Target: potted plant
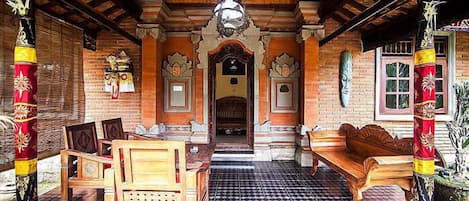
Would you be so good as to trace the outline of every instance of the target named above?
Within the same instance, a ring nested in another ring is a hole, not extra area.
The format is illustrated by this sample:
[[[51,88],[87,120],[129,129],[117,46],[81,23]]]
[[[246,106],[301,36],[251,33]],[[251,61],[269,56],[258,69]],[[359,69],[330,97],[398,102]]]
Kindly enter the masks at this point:
[[[435,176],[435,200],[448,200],[461,201],[459,200],[469,201],[469,177],[466,160],[468,156],[467,149],[469,145],[469,81],[462,81],[456,83],[454,87],[456,94],[456,99],[457,103],[453,121],[446,122],[446,125],[449,131],[449,137],[452,145],[455,149],[455,161],[453,169],[443,169],[439,171],[439,175]]]

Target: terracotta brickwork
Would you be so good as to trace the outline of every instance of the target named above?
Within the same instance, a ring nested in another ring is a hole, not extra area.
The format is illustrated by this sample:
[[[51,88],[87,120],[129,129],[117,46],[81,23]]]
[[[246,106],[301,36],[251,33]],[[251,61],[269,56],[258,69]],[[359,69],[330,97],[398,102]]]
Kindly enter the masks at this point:
[[[271,95],[269,71],[271,67],[273,61],[279,56],[284,53],[286,53],[290,56],[294,57],[296,62],[301,63],[300,59],[301,55],[300,50],[300,44],[296,42],[296,37],[272,37],[270,43],[268,52],[268,56],[266,65],[266,69],[261,71],[267,71],[264,73],[260,73],[260,96],[259,100],[262,101],[265,100],[265,96],[270,100]],[[299,122],[299,117],[300,117],[298,113],[270,113],[270,120],[272,121],[272,125],[297,125]],[[264,108],[262,108],[267,106],[269,113],[271,106],[270,102],[265,105],[260,102],[261,107],[259,112],[262,114]],[[262,115],[260,115],[260,123],[264,122],[261,120]],[[264,85],[266,82],[264,79],[268,80],[266,85]],[[301,86],[300,88],[298,92],[301,90]]]
[[[141,70],[140,47],[131,42],[118,34],[105,31],[98,32],[97,43],[97,48],[96,52],[83,49],[83,55],[84,79],[86,102],[86,115],[85,122],[95,121],[98,132],[98,136],[102,136],[101,120],[122,117],[123,126],[125,131],[134,131],[136,126],[141,123],[141,117],[140,108],[141,102],[140,98],[141,90]],[[104,69],[110,65],[106,62],[106,58],[110,53],[115,53],[120,50],[125,50],[133,62],[134,70],[133,74],[135,89],[135,93],[120,93],[118,99],[111,100],[111,94],[104,91]],[[131,33],[135,33],[135,23],[129,20],[119,24]]]
[[[186,36],[184,37],[169,37],[164,43],[163,55],[162,60],[167,60],[168,55],[172,55],[177,52],[182,55],[187,56],[188,60],[193,62],[192,68],[196,69],[193,59],[193,52],[192,43],[190,37]],[[160,122],[165,124],[182,125],[189,125],[189,122],[194,119],[195,103],[196,99],[202,99],[201,101],[203,102],[202,96],[197,96],[199,97],[194,96],[194,88],[198,88],[193,84],[190,100],[191,104],[191,112],[179,112],[175,113],[173,112],[169,112],[163,113],[163,115]],[[159,86],[159,91],[163,92],[163,85]],[[163,104],[160,104],[159,105],[159,110],[163,110]],[[163,95],[161,95],[159,101],[163,103]],[[194,76],[191,82],[194,83]],[[161,71],[161,68],[158,70]],[[202,110],[202,108],[199,109]]]
[[[398,135],[412,137],[412,121],[375,121],[375,51],[369,51],[365,53],[361,53],[360,33],[356,32],[346,32],[320,48],[320,72],[319,76],[320,80],[319,101],[319,120],[318,124],[324,129],[335,129],[339,127],[341,123],[350,123],[355,126],[363,126],[367,124],[378,124],[389,130],[390,132]],[[339,72],[340,52],[347,49],[353,52],[353,69],[352,92],[349,106],[345,108],[341,107],[339,95]],[[456,79],[469,79],[469,48],[469,33],[461,32],[457,32],[456,37]],[[450,144],[445,129],[444,122],[436,122],[436,126],[441,130],[435,137],[436,146],[445,153],[449,153],[453,151]],[[338,24],[332,20],[328,20],[325,25],[326,29],[326,35],[338,28]]]

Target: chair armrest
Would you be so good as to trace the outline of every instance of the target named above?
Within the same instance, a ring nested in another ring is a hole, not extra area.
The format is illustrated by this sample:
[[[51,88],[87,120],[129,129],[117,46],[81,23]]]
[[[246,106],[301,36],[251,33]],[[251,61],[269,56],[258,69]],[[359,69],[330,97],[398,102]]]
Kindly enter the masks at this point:
[[[101,163],[110,164],[112,163],[112,159],[100,156],[97,156],[93,154],[86,153],[68,149],[64,150],[62,150],[61,153],[62,158],[64,158],[70,156],[75,156],[75,157],[84,159]],[[61,161],[64,162],[68,162],[66,161]]]
[[[200,201],[205,199],[208,194],[208,190],[209,168],[206,168],[202,166],[202,167],[189,170],[186,171],[186,186],[188,194],[187,195],[188,200],[195,200]],[[194,195],[195,193],[195,198],[189,195]]]
[[[395,179],[398,178],[411,178],[413,174],[413,155],[401,155],[399,156],[386,156],[368,157],[364,162],[364,171],[366,175],[366,183],[368,183],[372,180]]]
[[[108,139],[98,139],[98,155],[103,155],[104,151],[108,151],[109,151],[112,144],[112,140]],[[107,153],[109,152],[105,152]]]
[[[115,180],[114,169],[112,168],[108,168],[104,170],[104,187],[105,185],[104,194],[104,201],[115,201]]]
[[[309,145],[312,151],[342,151],[346,149],[346,139],[345,135],[338,130],[325,130],[323,131],[308,131]]]

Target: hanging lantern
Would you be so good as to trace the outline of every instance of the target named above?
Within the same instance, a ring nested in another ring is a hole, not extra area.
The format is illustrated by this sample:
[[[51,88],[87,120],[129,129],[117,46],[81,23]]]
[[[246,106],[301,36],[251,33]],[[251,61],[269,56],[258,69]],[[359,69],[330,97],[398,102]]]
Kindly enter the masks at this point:
[[[245,30],[248,26],[248,21],[245,12],[244,6],[238,2],[234,0],[221,0],[217,5],[214,10],[215,17],[217,17],[217,30],[222,37],[231,37],[234,33],[239,34]]]

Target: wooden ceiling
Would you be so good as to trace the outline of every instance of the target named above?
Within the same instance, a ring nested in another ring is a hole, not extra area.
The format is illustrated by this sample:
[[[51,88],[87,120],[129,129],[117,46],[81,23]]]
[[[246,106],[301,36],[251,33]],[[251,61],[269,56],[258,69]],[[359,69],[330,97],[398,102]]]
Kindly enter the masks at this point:
[[[282,31],[295,32],[304,23],[308,24],[313,23],[323,23],[328,19],[333,19],[342,25],[319,42],[321,46],[343,33],[349,31],[357,31],[361,32],[364,51],[369,50],[408,36],[416,30],[419,11],[417,0],[312,0],[308,1],[290,0],[242,0],[251,18],[262,31]],[[137,44],[142,43],[134,35],[134,30],[124,30],[120,24],[127,19],[132,19],[137,23],[143,22],[140,18],[142,10],[141,2],[163,2],[160,7],[164,13],[157,23],[161,23],[168,31],[188,31],[197,30],[204,26],[213,15],[212,10],[218,0],[82,0],[34,0],[36,8],[65,21],[84,29],[87,34],[95,37],[97,32],[104,29],[116,32]],[[461,0],[446,0],[447,3],[441,6],[438,18],[440,26],[460,20],[469,18],[469,7]],[[306,13],[310,13],[309,20],[306,20]],[[301,6],[307,5],[307,10]],[[302,9],[305,13],[299,14]]]
[[[331,18],[340,23],[340,27],[320,41],[321,46],[344,32],[351,31],[359,31],[362,37],[363,51],[368,51],[392,42],[409,37],[416,31],[419,18],[420,10],[417,0],[321,0],[319,12],[320,22],[324,22],[326,19]],[[447,25],[457,21],[469,18],[469,8],[464,1],[458,0],[445,0],[445,3],[438,8],[437,25],[439,27]]]
[[[120,23],[129,18],[133,18],[137,22],[141,21],[140,16],[142,9],[135,1],[131,0],[34,0],[35,7],[40,10],[50,15],[58,18],[81,28],[89,35],[96,38],[96,33],[103,29],[105,29],[116,32],[120,34],[135,43],[140,45],[140,41],[132,34],[131,34],[119,26]]]

